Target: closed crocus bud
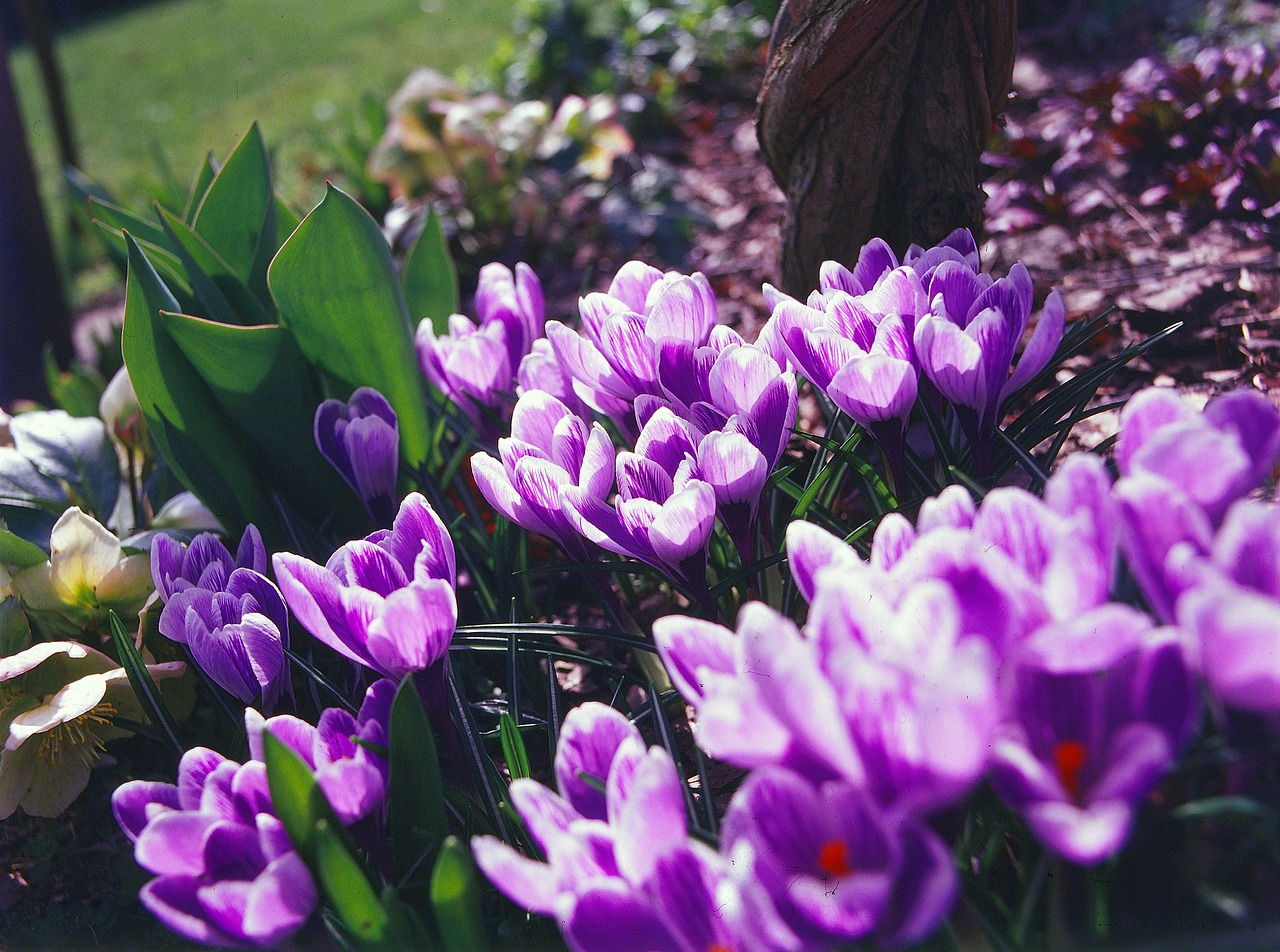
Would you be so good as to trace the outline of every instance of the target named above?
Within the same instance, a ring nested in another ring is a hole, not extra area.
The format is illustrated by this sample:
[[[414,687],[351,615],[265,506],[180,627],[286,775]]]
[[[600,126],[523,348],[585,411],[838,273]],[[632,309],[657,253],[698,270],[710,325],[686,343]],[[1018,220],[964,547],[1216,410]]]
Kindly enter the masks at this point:
[[[99,403],[99,415],[115,438],[127,448],[145,447],[146,425],[139,402],[126,367],[121,366],[104,391]]]
[[[359,497],[376,525],[389,526],[397,511],[396,481],[398,469],[398,418],[384,396],[374,388],[360,387],[347,402],[334,399],[324,401],[316,411],[314,426],[315,441],[320,452]]]

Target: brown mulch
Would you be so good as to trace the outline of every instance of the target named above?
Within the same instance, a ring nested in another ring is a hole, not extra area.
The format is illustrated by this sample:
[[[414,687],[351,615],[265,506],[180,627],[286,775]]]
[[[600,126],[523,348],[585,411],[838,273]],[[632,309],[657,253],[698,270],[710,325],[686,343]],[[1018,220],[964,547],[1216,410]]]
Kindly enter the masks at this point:
[[[1242,386],[1280,392],[1280,249],[1255,238],[1231,221],[1216,221],[1191,232],[1177,216],[1144,209],[1113,182],[1097,181],[1115,210],[1073,230],[1054,223],[987,237],[981,244],[984,268],[1001,275],[1018,259],[1027,263],[1041,297],[1052,287],[1060,288],[1073,321],[1111,312],[1089,355],[1065,367],[1064,375],[1178,322],[1183,325],[1176,334],[1122,371],[1099,392],[1099,403],[1123,397],[1146,385],[1173,386],[1202,395]],[[706,211],[709,224],[698,228],[688,270],[701,270],[709,277],[720,298],[722,319],[751,337],[767,317],[761,284],[778,280],[783,197],[763,163],[755,137],[752,102],[691,105],[680,119],[686,141],[681,162],[684,196]],[[1101,70],[1124,67],[1115,50],[1151,47],[1150,37],[1116,33],[1110,54],[1064,51],[1058,30],[1023,36],[1008,114],[1021,120],[1054,121],[1052,91],[1094,82]],[[1082,440],[1087,446],[1108,434],[1085,426]],[[1092,424],[1114,432],[1114,414]]]

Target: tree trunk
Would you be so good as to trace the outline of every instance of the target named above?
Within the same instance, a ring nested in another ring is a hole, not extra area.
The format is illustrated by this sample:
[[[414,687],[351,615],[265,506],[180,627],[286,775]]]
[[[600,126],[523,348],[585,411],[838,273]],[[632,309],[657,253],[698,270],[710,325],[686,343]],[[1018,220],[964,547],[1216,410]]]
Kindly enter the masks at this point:
[[[879,235],[901,254],[910,243],[932,244],[960,226],[980,231],[984,198],[980,186],[979,157],[1010,88],[1016,40],[1016,0],[784,0],[773,30],[765,79],[758,102],[757,133],[766,160],[789,204],[783,236],[783,289],[801,298],[816,286],[821,261],[834,259],[851,265],[863,243]]]
[[[48,395],[42,369],[42,352],[45,341],[52,341],[57,358],[67,364],[72,356],[69,314],[43,212],[37,182],[8,65],[8,47],[0,25],[0,404],[18,397],[42,398]]]

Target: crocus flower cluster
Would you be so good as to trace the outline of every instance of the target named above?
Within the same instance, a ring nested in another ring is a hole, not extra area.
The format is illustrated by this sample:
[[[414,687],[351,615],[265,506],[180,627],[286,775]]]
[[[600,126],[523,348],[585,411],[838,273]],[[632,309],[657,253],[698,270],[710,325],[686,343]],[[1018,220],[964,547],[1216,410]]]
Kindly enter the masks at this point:
[[[1115,458],[1122,477],[1116,485],[1124,547],[1133,574],[1152,611],[1162,620],[1179,623],[1191,636],[1209,687],[1228,704],[1265,712],[1280,710],[1280,675],[1272,664],[1280,639],[1275,620],[1280,609],[1280,571],[1277,557],[1280,520],[1275,505],[1243,499],[1268,477],[1280,456],[1280,413],[1263,395],[1245,390],[1215,398],[1199,413],[1173,393],[1155,389],[1136,394],[1123,411]]]
[[[1109,480],[1098,459],[1082,456],[1069,459],[1049,483],[1044,501],[1013,487],[990,492],[979,509],[958,486],[925,504],[915,527],[898,515],[881,522],[867,563],[839,540],[811,524],[793,523],[786,536],[793,577],[811,606],[803,630],[763,604],[748,605],[739,616],[737,631],[675,615],[655,622],[654,636],[674,683],[697,710],[697,741],[711,754],[746,768],[781,767],[819,783],[840,781],[867,791],[881,807],[918,820],[960,797],[986,774],[1054,850],[1078,862],[1097,862],[1123,845],[1137,805],[1167,768],[1189,731],[1196,707],[1193,677],[1179,639],[1134,610],[1107,602],[1116,547]],[[926,826],[915,835],[931,843]]]
[[[925,935],[950,905],[955,890],[947,850],[936,838],[923,838],[920,825],[883,810],[866,792],[847,782],[814,783],[782,767],[756,771],[736,794],[726,815],[719,854],[688,838],[681,782],[667,753],[657,746],[646,750],[639,732],[621,713],[593,701],[573,710],[565,722],[554,766],[559,794],[529,779],[513,782],[510,795],[546,862],[525,857],[494,837],[477,837],[472,844],[478,864],[505,895],[530,910],[556,918],[569,945],[578,952],[613,949],[622,934],[632,948],[700,951],[712,948],[802,950],[828,948],[851,939],[872,935],[892,947]]]
[[[403,500],[392,526],[338,548],[323,567],[291,552],[274,554],[273,564],[284,598],[294,615],[314,636],[346,658],[393,679],[427,668],[446,654],[457,620],[455,553],[453,543],[441,519],[421,494],[412,493]]]
[[[337,709],[323,712],[318,729],[289,716],[264,719],[250,708],[245,714],[253,758],[242,765],[206,748],[190,749],[180,761],[177,784],[133,780],[116,789],[111,802],[118,823],[132,841],[138,864],[156,876],[138,894],[142,904],[175,933],[203,944],[228,947],[275,947],[287,941],[310,917],[319,899],[314,881],[292,844],[272,805],[262,753],[262,730],[268,730],[307,762],[340,819],[348,825],[384,808],[386,763],[352,738],[384,745],[394,684],[381,680],[368,689],[358,717]]]
[[[976,244],[968,230],[960,229],[929,250],[912,245],[901,262],[880,238],[865,245],[852,272],[834,261],[823,264],[819,287],[804,305],[774,292],[776,333],[793,364],[840,409],[874,435],[898,484],[905,476],[902,458],[906,428],[920,391],[920,373],[953,405],[975,455],[975,469],[985,472],[1002,404],[1046,366],[1062,337],[1065,313],[1057,292],[1052,292],[1017,364],[1014,356],[1032,317],[1033,287],[1024,265],[1017,263],[1006,277],[996,279],[981,270]]]
[[[543,336],[545,306],[541,285],[533,271],[526,264],[518,263],[514,273],[502,264],[492,263],[482,267],[474,302],[479,324],[460,314],[450,317],[448,335],[437,336],[429,318],[418,326],[416,342],[420,364],[427,378],[471,419],[483,439],[490,443],[497,436],[497,426],[507,418],[520,363],[533,349],[535,341]]]
[[[706,547],[718,514],[746,562],[751,557],[751,534],[765,481],[785,449],[796,413],[795,375],[784,369],[772,348],[747,344],[735,331],[716,324],[716,303],[705,277],[663,273],[635,261],[621,268],[607,293],[588,294],[580,303],[582,334],[554,321],[547,325],[551,354],[532,354],[522,367],[523,392],[513,420],[512,438],[499,443],[501,462],[481,453],[472,459],[477,482],[489,503],[517,524],[551,537],[576,558],[585,554],[584,539],[607,550],[643,561],[696,590],[704,587]],[[624,435],[635,434],[634,449],[616,453],[597,423],[590,429],[573,405],[583,403],[609,418]],[[543,378],[553,390],[532,389]],[[612,502],[608,498],[616,478],[618,494]],[[572,396],[560,385],[571,380]],[[548,365],[557,360],[559,375]]]
[[[186,645],[196,663],[216,684],[247,704],[259,697],[264,708],[271,711],[289,685],[289,669],[285,653],[288,642],[288,615],[279,590],[266,575],[266,551],[256,527],[249,525],[242,536],[234,560],[226,546],[212,533],[202,533],[188,545],[162,533],[154,538],[151,551],[151,572],[157,595],[165,604],[158,623],[161,633],[173,641]]]
[[[382,394],[373,388],[361,387],[354,391],[349,401],[325,400],[317,409],[314,422],[314,436],[319,451],[358,496],[376,525],[389,526],[397,510],[396,484],[398,469],[398,421],[395,412]]]

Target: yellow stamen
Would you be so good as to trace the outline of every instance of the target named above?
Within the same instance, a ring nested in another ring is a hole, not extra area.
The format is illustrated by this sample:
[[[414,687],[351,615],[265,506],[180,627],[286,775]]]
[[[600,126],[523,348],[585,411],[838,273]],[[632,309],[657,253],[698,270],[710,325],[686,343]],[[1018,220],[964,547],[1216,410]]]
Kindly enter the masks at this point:
[[[76,760],[91,768],[105,747],[99,731],[111,723],[111,719],[116,713],[115,706],[107,702],[99,705],[94,709],[42,733],[36,756],[48,763],[58,766],[69,760]]]

